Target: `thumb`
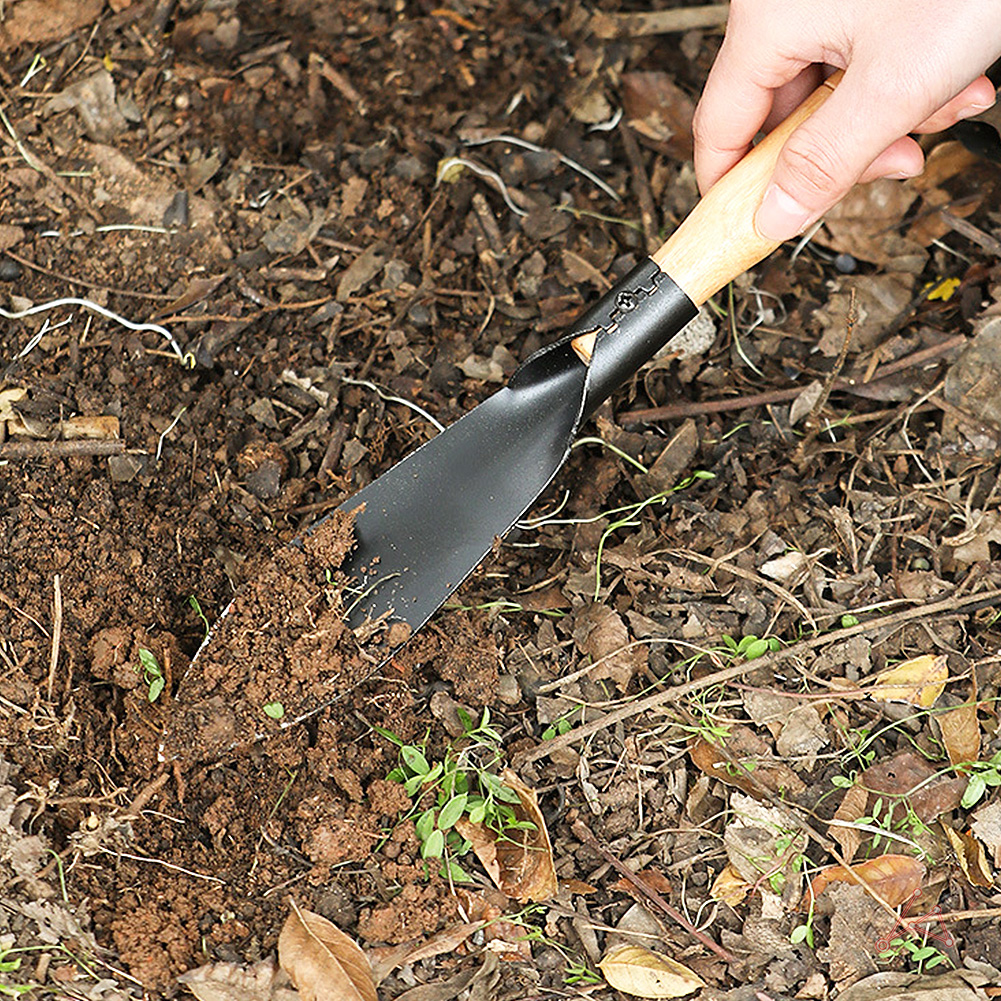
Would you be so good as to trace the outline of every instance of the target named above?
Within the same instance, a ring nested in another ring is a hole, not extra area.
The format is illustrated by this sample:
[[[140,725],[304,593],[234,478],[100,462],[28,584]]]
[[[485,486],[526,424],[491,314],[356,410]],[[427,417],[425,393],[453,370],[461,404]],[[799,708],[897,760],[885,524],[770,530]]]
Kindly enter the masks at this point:
[[[842,81],[825,103],[805,122],[794,131],[781,150],[770,182],[755,217],[755,228],[762,237],[778,243],[791,238],[817,219],[842,198],[880,154],[908,132],[924,116],[906,96],[872,98],[882,92],[861,73],[851,74],[851,66]],[[898,155],[894,157],[902,176],[921,172],[920,148],[909,142],[906,146],[897,146]]]

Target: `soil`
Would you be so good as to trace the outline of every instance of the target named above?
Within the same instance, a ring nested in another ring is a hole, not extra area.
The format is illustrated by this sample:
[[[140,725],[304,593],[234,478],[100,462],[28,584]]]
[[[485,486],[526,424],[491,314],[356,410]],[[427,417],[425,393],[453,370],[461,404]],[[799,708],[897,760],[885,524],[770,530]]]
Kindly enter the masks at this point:
[[[570,831],[581,816],[635,868],[659,864],[698,910],[718,869],[725,789],[683,759],[693,722],[646,717],[613,727],[582,748],[558,737],[550,754],[534,753],[548,724],[592,719],[613,701],[718,668],[725,637],[770,634],[794,644],[806,628],[838,631],[850,611],[988,593],[1000,583],[995,428],[928,401],[951,356],[942,346],[952,332],[972,333],[1001,276],[976,243],[963,243],[966,265],[933,248],[915,273],[861,261],[863,276],[920,282],[958,274],[956,296],[905,303],[848,365],[859,383],[879,369],[872,397],[835,395],[829,416],[863,418],[797,449],[784,404],[638,420],[629,411],[745,396],[830,375],[834,359],[815,356],[817,314],[838,307],[833,255],[778,256],[736,289],[728,308],[749,333],[736,347],[724,328],[705,363],[659,361],[599,412],[596,430],[615,449],[581,446],[537,509],[552,518],[516,529],[449,607],[389,660],[342,624],[337,569],[352,533],[336,506],[434,433],[412,400],[447,425],[495,390],[518,364],[639,259],[696,201],[689,150],[639,112],[631,147],[606,128],[623,70],[669,73],[681,122],[710,67],[720,34],[697,30],[675,46],[653,37],[599,39],[572,0],[434,5],[423,0],[69,4],[44,38],[19,19],[1,39],[6,113],[24,148],[7,143],[0,187],[0,288],[10,309],[81,295],[127,318],[167,327],[185,360],[156,329],[134,330],[78,306],[4,322],[0,339],[0,645],[0,743],[7,839],[42,839],[6,892],[0,934],[25,945],[76,943],[92,967],[56,951],[32,976],[93,986],[95,970],[124,995],[173,996],[180,972],[211,962],[251,963],[273,953],[291,896],[371,947],[425,938],[466,918],[450,883],[423,861],[403,787],[387,780],[399,751],[373,724],[441,758],[460,707],[475,715],[488,706],[523,777],[540,791],[561,878],[601,884],[533,918],[546,933],[531,962],[505,962],[499,997],[563,988],[564,956],[597,965],[596,934],[628,910],[607,863]],[[987,706],[998,688],[996,600],[836,640],[801,663],[800,680],[858,678],[931,646]],[[772,953],[734,911],[720,909],[719,929],[743,959],[728,970],[677,926],[664,939],[722,991],[742,981],[792,993],[825,966],[811,953]],[[801,802],[812,809],[855,745],[831,739],[826,752],[790,750]],[[988,227],[997,205],[998,167],[984,156],[942,181],[949,199],[978,198],[972,224]],[[892,709],[851,700],[824,719],[838,733],[888,726]],[[476,950],[466,946],[386,984],[387,995],[452,972]],[[997,931],[957,924],[962,955],[998,963]],[[992,892],[953,875],[943,907],[988,906]],[[47,102],[109,71],[116,100]],[[73,914],[72,931],[39,940],[37,903]],[[760,568],[790,547],[812,560],[778,584]],[[501,184],[469,170],[437,177],[440,161],[456,155],[489,165]],[[69,418],[110,421],[117,433],[69,439]],[[559,149],[627,198],[618,202],[550,152]],[[140,650],[152,653],[166,686],[154,701]],[[796,684],[776,665],[753,676],[757,688]],[[542,148],[459,142],[516,133]],[[892,729],[878,749],[886,755],[916,739]],[[690,711],[723,713],[722,688]],[[985,723],[981,756],[990,757],[999,738]],[[672,491],[696,469],[714,474]],[[921,366],[891,364],[923,350]],[[648,197],[658,217],[642,232]]]

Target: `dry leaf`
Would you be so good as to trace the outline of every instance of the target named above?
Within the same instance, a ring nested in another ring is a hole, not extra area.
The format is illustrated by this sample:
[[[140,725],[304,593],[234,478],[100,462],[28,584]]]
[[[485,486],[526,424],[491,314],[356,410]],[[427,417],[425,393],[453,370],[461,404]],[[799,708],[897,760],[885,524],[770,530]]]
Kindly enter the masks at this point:
[[[67,440],[89,439],[94,440],[118,440],[120,436],[120,427],[119,418],[112,416],[77,416],[65,419],[61,424],[61,437]]]
[[[837,882],[865,885],[878,894],[892,907],[898,906],[911,897],[920,887],[926,871],[925,866],[914,857],[892,854],[886,854],[852,866],[835,865],[822,869],[810,884],[810,892],[805,895],[801,907],[808,907],[812,897],[819,896],[830,883]]]
[[[663,71],[624,72],[621,77],[623,109],[629,125],[642,135],[654,141],[668,144],[672,155],[684,161],[692,157],[691,123],[694,112],[694,101]]]
[[[982,887],[994,887],[994,881],[983,846],[972,836],[964,832],[955,830],[943,822],[943,828],[964,874],[972,885]]]
[[[656,952],[636,945],[623,945],[610,950],[598,965],[610,986],[625,993],[644,998],[672,998],[685,996],[704,986],[705,982],[686,966]]]
[[[943,655],[923,655],[904,662],[897,666],[876,676],[874,686],[869,692],[870,697],[879,701],[902,701],[923,708],[930,708],[941,694],[948,679],[947,658]]]
[[[628,630],[621,616],[607,605],[591,604],[582,609],[575,617],[574,640],[579,650],[590,657],[595,666],[589,676],[595,680],[608,678],[624,691],[628,686],[634,675],[645,667],[647,660],[647,652],[645,646],[631,645]]]
[[[501,776],[504,784],[516,792],[521,802],[513,808],[518,822],[530,821],[535,829],[513,830],[506,832],[503,840],[498,840],[497,835],[483,824],[475,824],[463,817],[454,825],[459,834],[470,842],[476,855],[497,887],[508,896],[523,903],[550,899],[558,892],[558,886],[549,836],[535,793],[508,768]]]
[[[178,977],[178,982],[185,986],[201,1001],[298,1001],[298,996],[285,980],[285,987],[275,985],[276,968],[273,959],[269,958],[248,967],[230,963],[214,963],[190,970]]]
[[[971,825],[972,834],[985,844],[992,854],[995,865],[1001,866],[1001,800],[996,800],[982,806],[974,813]]]
[[[898,798],[894,805],[893,819],[899,821],[906,809],[903,798],[921,821],[927,824],[958,807],[968,782],[966,775],[949,777],[940,773],[922,756],[910,748],[896,753],[884,761],[871,765],[859,776],[858,783],[871,793]]]
[[[292,910],[279,936],[278,951],[280,965],[288,973],[304,1001],[378,1001],[369,962],[361,948],[348,936],[329,921],[314,913],[300,908],[292,901]]]
[[[689,753],[694,764],[706,774],[759,799],[764,789],[777,795],[782,793],[797,794],[805,790],[805,784],[787,765],[774,759],[767,744],[748,727],[733,726],[724,744],[709,742],[697,736],[689,743]]]
[[[727,904],[735,909],[744,900],[751,886],[736,870],[731,863],[728,863],[716,878],[710,890],[710,896],[714,899]]]
[[[369,950],[368,955],[373,983],[377,986],[396,968],[447,953],[452,953],[474,933],[482,928],[486,921],[479,919],[447,928],[426,939],[413,940],[395,946],[377,947]]]
[[[972,701],[938,714],[934,717],[939,726],[944,744],[951,763],[955,765],[966,762],[973,762],[979,760],[981,739],[976,702]]]
[[[834,820],[852,824],[867,815],[869,792],[857,782],[848,789],[834,816]],[[845,861],[850,863],[862,840],[862,833],[855,828],[832,824],[829,829],[830,836],[840,844]]]

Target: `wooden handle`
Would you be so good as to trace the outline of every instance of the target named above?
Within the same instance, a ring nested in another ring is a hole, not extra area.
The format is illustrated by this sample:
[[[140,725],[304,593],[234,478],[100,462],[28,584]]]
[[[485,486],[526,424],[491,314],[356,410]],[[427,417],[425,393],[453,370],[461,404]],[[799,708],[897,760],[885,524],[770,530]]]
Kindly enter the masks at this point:
[[[681,287],[696,305],[701,305],[730,281],[769,255],[779,244],[763,238],[754,228],[754,218],[775,167],[779,153],[791,133],[826,101],[843,74],[839,71],[830,77],[750,152],[715,184],[673,234],[652,256],[653,261]]]

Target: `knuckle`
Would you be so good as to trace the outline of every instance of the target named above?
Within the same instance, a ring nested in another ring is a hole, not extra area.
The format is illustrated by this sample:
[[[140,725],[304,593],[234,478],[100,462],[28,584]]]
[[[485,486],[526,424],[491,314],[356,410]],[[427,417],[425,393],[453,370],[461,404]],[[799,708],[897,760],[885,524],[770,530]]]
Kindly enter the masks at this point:
[[[824,200],[840,190],[852,179],[842,178],[843,170],[841,162],[834,152],[823,144],[797,142],[791,139],[782,153],[785,173],[795,187],[799,191],[811,202]]]

